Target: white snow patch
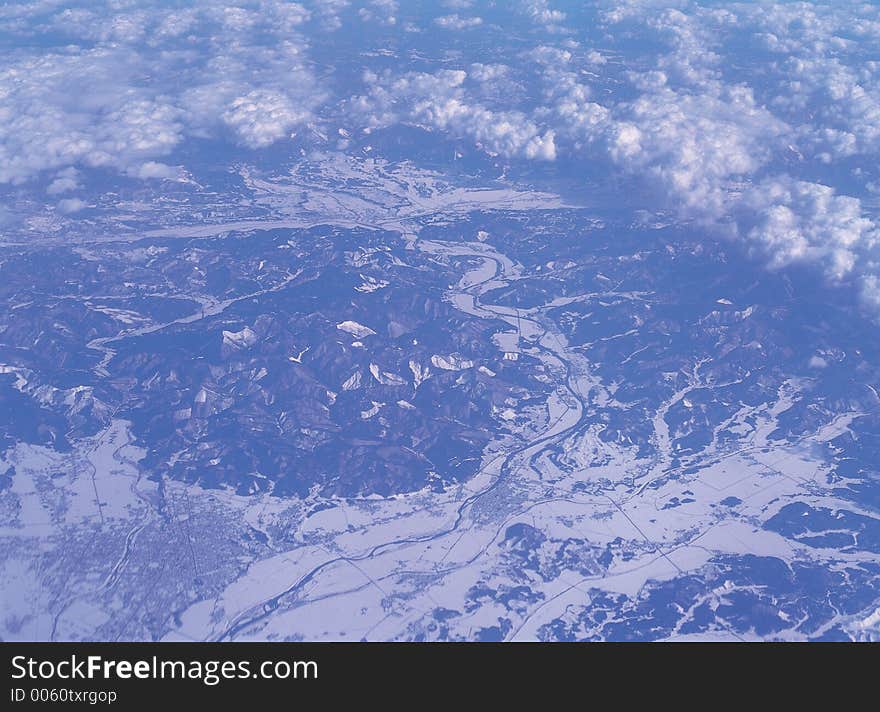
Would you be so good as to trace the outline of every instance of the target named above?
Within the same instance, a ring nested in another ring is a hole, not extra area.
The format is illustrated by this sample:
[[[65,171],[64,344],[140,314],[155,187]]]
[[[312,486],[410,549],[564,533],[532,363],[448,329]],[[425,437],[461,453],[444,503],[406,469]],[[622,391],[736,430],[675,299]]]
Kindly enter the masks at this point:
[[[248,348],[256,343],[257,339],[257,335],[253,330],[246,326],[241,330],[237,332],[233,332],[224,330],[222,334],[224,345],[242,349]]]
[[[370,372],[379,384],[396,386],[405,385],[406,381],[398,375],[386,371],[382,371],[377,364],[371,363],[369,367]]]
[[[372,406],[370,409],[361,412],[360,417],[363,419],[367,419],[371,418],[376,415],[384,404],[379,402],[372,401]]]
[[[342,385],[342,390],[347,391],[353,390],[359,388],[361,385],[361,371],[355,371]]]
[[[457,371],[471,368],[476,364],[472,361],[453,354],[448,356],[434,355],[431,358],[431,362],[435,367],[447,370]]]
[[[352,334],[360,339],[377,333],[370,328],[355,321],[347,320],[337,324],[337,329]]]

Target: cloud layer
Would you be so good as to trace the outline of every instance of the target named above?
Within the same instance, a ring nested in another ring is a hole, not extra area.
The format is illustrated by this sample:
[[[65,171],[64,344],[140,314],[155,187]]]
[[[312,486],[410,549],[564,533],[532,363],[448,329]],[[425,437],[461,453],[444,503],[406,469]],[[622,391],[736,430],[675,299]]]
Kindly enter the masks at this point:
[[[233,4],[198,1],[179,8],[148,1],[68,2],[45,0],[0,8],[3,61],[0,70],[0,186],[40,185],[46,199],[71,216],[88,208],[82,190],[87,170],[99,167],[145,181],[179,177],[182,150],[189,141],[208,138],[248,152],[283,144],[293,135],[336,136],[340,125],[353,140],[378,127],[419,126],[512,163],[534,161],[595,167],[648,186],[658,206],[736,236],[774,268],[797,262],[815,265],[829,281],[854,280],[867,301],[880,304],[876,209],[880,192],[880,76],[880,8],[875,4],[627,0],[573,5],[531,0],[510,4],[449,0],[417,6],[387,0],[314,2],[247,0]]]
[[[145,3],[143,9],[128,4],[122,12],[96,3],[54,11],[52,3],[22,7],[0,18],[0,28],[16,32],[23,41],[30,37],[57,37],[56,44],[38,52],[15,48],[8,50],[0,75],[0,183],[22,183],[45,171],[75,166],[106,167],[146,178],[167,176],[169,172],[156,169],[156,160],[168,156],[188,137],[229,135],[234,142],[257,149],[288,135],[294,127],[308,121],[324,97],[306,63],[307,42],[297,31],[312,17],[307,9],[295,3],[263,2],[243,7],[224,7],[208,3],[181,10]],[[30,6],[34,16],[23,15]]]

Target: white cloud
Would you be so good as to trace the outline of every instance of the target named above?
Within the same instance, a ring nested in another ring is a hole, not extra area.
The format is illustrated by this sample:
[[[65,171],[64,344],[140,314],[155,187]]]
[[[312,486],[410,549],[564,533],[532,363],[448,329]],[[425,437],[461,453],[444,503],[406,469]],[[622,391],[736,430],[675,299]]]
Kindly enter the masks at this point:
[[[47,194],[51,195],[55,195],[74,190],[78,188],[79,186],[78,182],[74,179],[70,178],[56,178],[47,188]]]
[[[176,180],[181,176],[181,168],[154,161],[147,161],[128,173],[140,179],[153,179]]]
[[[59,201],[57,206],[59,211],[65,214],[72,214],[83,210],[87,205],[84,201],[78,198],[69,198],[67,199],[63,199]]]
[[[171,177],[178,169],[158,168],[160,160],[174,153],[189,136],[218,137],[228,128],[237,142],[248,147],[262,147],[287,136],[296,125],[310,118],[326,94],[316,83],[305,59],[305,40],[295,32],[311,19],[311,12],[299,4],[272,0],[245,0],[233,8],[205,2],[179,10],[149,3],[96,3],[59,9],[53,4],[28,6],[0,15],[0,28],[26,38],[51,33],[64,37],[61,44],[30,51],[31,41],[9,54],[0,72],[0,183],[24,183],[44,171],[75,167],[103,167],[142,177]],[[55,182],[53,191],[69,190],[68,182]]]
[[[463,87],[467,74],[462,70],[442,70],[432,74],[411,72],[398,77],[368,73],[365,78],[370,93],[355,99],[354,106],[374,126],[388,125],[401,121],[471,139],[481,148],[492,154],[533,159],[552,160],[556,157],[554,131],[541,128],[520,111],[497,111],[486,108],[469,97]]]
[[[510,75],[511,71],[509,66],[501,64],[489,64],[475,63],[469,66],[468,75],[469,78],[481,83],[490,82],[494,82],[506,78]]]
[[[589,50],[586,55],[586,59],[589,64],[596,66],[600,66],[606,64],[608,60],[601,52],[594,50]]]
[[[394,0],[370,0],[368,5],[359,9],[358,14],[365,21],[373,21],[384,25],[391,26],[396,25],[398,20],[397,15],[399,11],[399,4]]]
[[[56,195],[75,190],[80,187],[79,172],[73,168],[67,168],[57,173],[55,178],[48,186],[46,190],[48,195]]]
[[[466,29],[476,27],[482,24],[482,18],[473,16],[469,17],[463,17],[456,14],[441,16],[434,19],[434,24],[442,28],[447,29],[460,31]]]
[[[778,268],[797,263],[817,265],[826,279],[833,283],[851,279],[865,304],[876,313],[880,312],[880,227],[866,215],[858,198],[838,194],[832,187],[783,176],[765,179],[744,193],[738,212],[745,238],[753,249],[767,258],[771,267]]]
[[[732,5],[727,9],[680,2],[679,9],[651,1],[618,5],[605,16],[610,23],[628,22],[627,31],[644,32],[667,48],[638,72],[629,72],[630,83],[640,94],[634,101],[612,102],[606,120],[596,124],[594,131],[604,132],[610,159],[630,175],[650,176],[660,195],[684,215],[723,224],[775,268],[797,263],[813,265],[830,281],[853,280],[866,301],[880,307],[880,267],[877,256],[880,234],[858,198],[840,194],[833,186],[778,173],[787,162],[815,160],[825,164],[854,154],[877,155],[880,138],[880,111],[875,68],[851,55],[845,64],[838,55],[855,51],[839,34],[874,33],[878,29],[852,17],[861,13],[879,14],[876,10],[774,4]],[[748,46],[756,40],[783,59],[769,62]],[[733,57],[725,57],[725,42],[747,48]]]
[[[132,61],[108,49],[46,54],[10,64],[0,71],[0,183],[20,183],[47,169],[55,169],[73,165],[123,167],[133,160],[164,155],[178,143],[181,137],[180,111],[153,92],[132,88],[128,83],[138,68]]]
[[[337,31],[342,25],[342,21],[340,15],[349,5],[349,0],[317,0],[312,8],[312,16],[317,19],[321,28],[327,31]]]
[[[778,172],[786,166],[826,165],[851,156],[876,156],[880,150],[880,66],[864,51],[880,41],[880,8],[863,4],[759,3],[704,7],[692,2],[678,3],[679,10],[650,0],[618,4],[605,15],[609,23],[627,22],[626,31],[644,34],[666,46],[664,53],[651,57],[650,66],[628,75],[640,95],[635,101],[613,103],[605,128],[611,160],[630,174],[651,176],[661,194],[689,217],[736,222],[727,224],[774,268],[794,263],[814,264],[829,281],[855,280],[865,300],[880,307],[878,228],[860,201],[814,179],[802,180]],[[848,190],[872,176],[871,170],[849,172]]]
[[[553,28],[558,25],[566,19],[566,14],[559,10],[552,8],[547,0],[521,0],[520,5],[521,11],[529,17],[534,22],[548,28]]]
[[[612,114],[606,107],[592,100],[592,88],[582,81],[581,76],[573,65],[573,52],[567,49],[543,45],[530,52],[527,57],[538,66],[542,79],[544,104],[536,113],[550,123],[558,133],[571,141],[570,150],[578,152],[605,135],[609,128]]]
[[[745,235],[750,242],[769,257],[772,266],[779,267],[796,262],[807,262],[821,264],[827,276],[836,280],[844,278],[856,269],[862,255],[869,254],[877,246],[880,234],[876,225],[863,215],[860,201],[853,197],[838,195],[832,187],[783,176],[765,179],[744,193],[739,209],[748,211],[742,220],[749,226]]]
[[[528,57],[538,64],[546,68],[558,68],[563,66],[569,64],[572,58],[572,54],[569,50],[547,45],[540,45],[529,52]]]
[[[619,119],[610,132],[610,155],[615,162],[629,172],[650,175],[670,197],[689,211],[710,217],[719,217],[727,211],[726,196],[731,181],[751,175],[769,162],[774,150],[783,146],[789,127],[755,102],[752,92],[747,86],[723,86],[716,91],[694,94],[676,92],[666,87],[647,93],[617,112]]]
[[[223,114],[223,121],[236,132],[244,144],[252,148],[263,148],[284,137],[295,126],[307,120],[310,114],[298,110],[287,96],[277,91],[263,89],[250,92],[244,96],[233,99],[229,107]]]

